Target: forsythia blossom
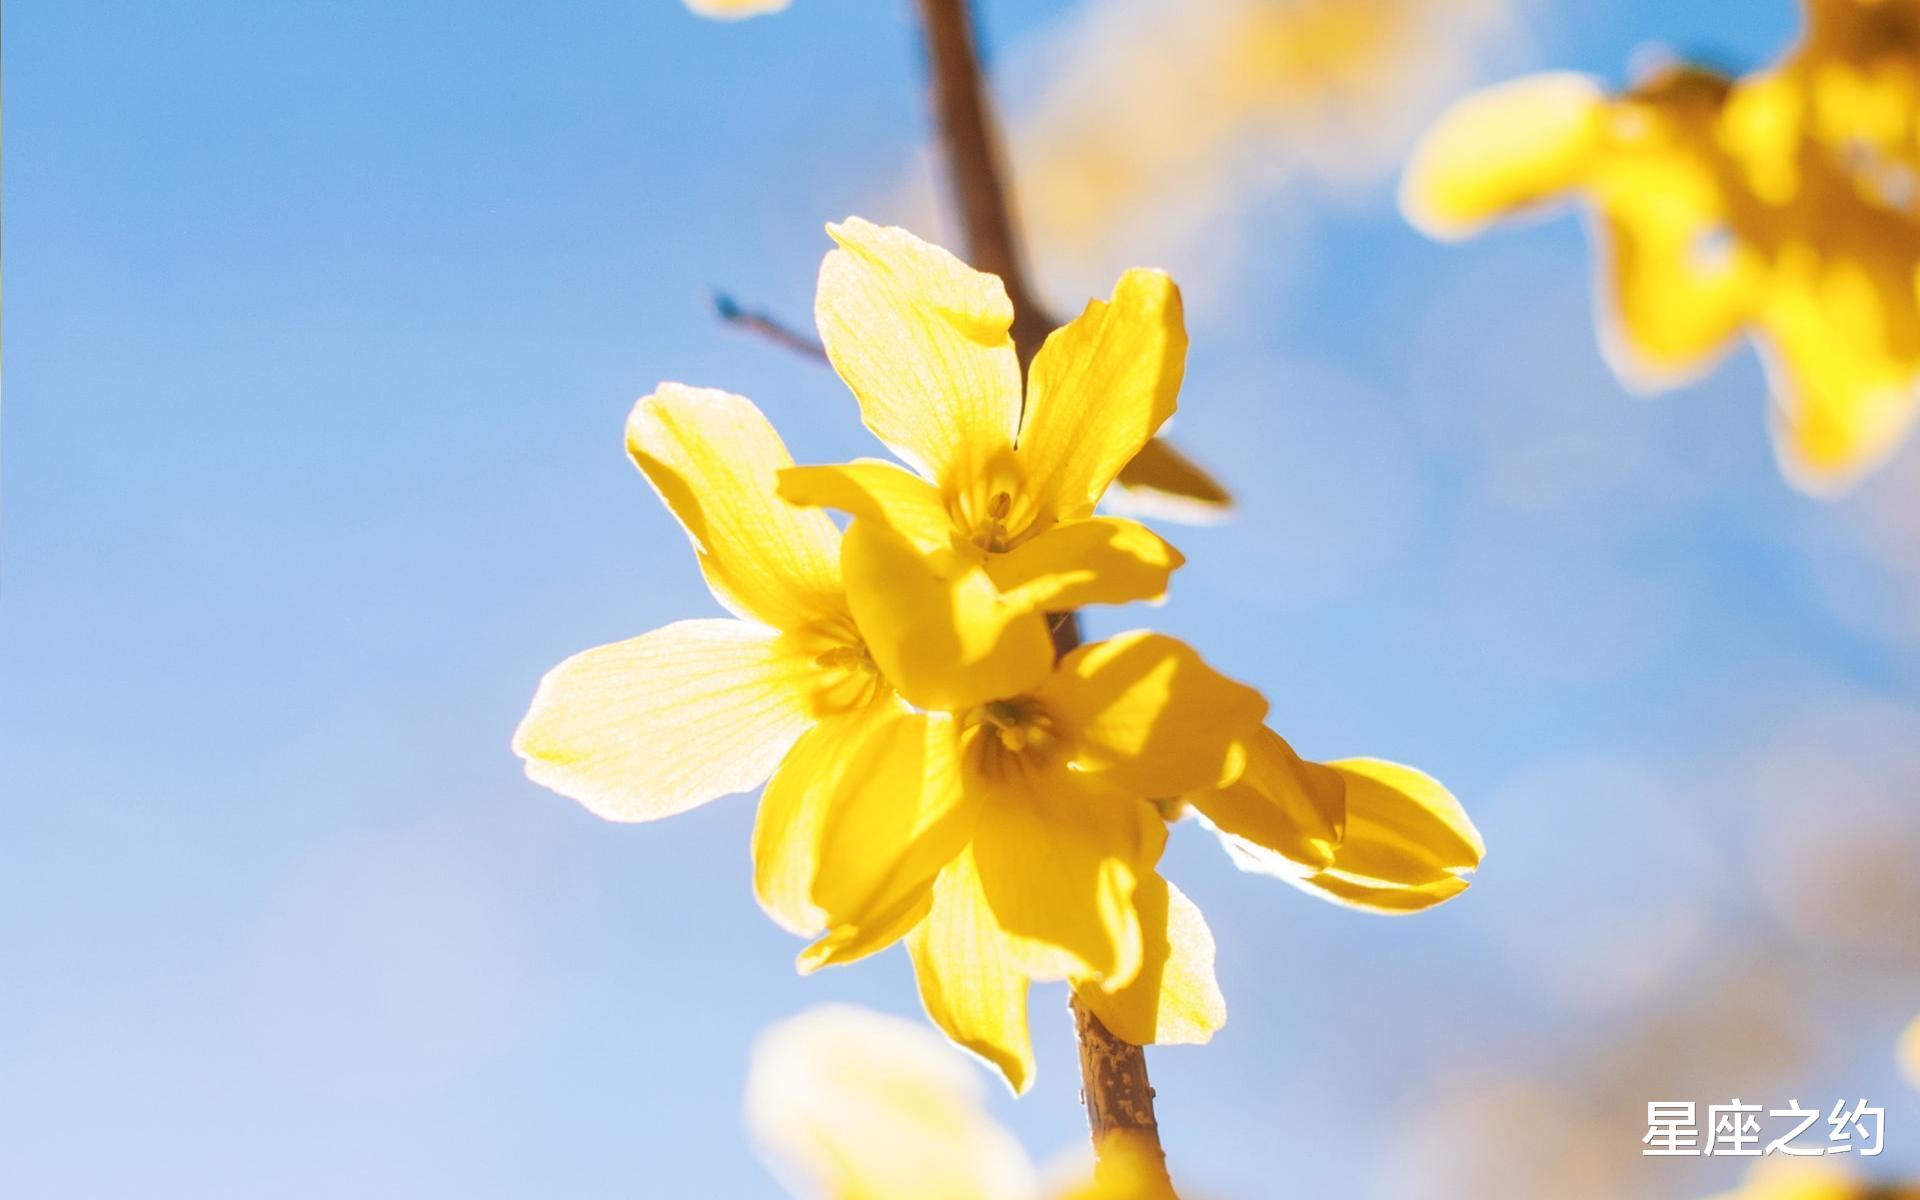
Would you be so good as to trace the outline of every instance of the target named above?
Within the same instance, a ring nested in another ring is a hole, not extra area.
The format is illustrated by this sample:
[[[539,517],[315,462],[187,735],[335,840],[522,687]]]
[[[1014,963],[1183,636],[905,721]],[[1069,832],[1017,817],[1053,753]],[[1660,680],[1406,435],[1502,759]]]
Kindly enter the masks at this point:
[[[1215,671],[1179,640],[1132,631],[1056,656],[1048,613],[1162,596],[1181,556],[1144,525],[1094,513],[1103,491],[1174,410],[1187,345],[1177,289],[1159,272],[1128,271],[1111,296],[1047,339],[1023,381],[1009,333],[1013,313],[1001,283],[903,231],[851,220],[830,229],[840,246],[823,261],[816,309],[823,342],[871,428],[913,471],[878,460],[799,468],[754,405],[730,394],[667,383],[638,403],[626,428],[630,454],[688,532],[710,589],[735,619],[685,621],[568,659],[544,679],[514,741],[531,777],[612,820],[650,821],[765,782],[752,844],[756,897],[777,923],[814,940],[799,959],[803,971],[862,957],[905,939],[929,1015],[955,1040],[994,1062],[1017,1091],[1033,1076],[1025,1004],[1030,980],[1067,980],[1112,1032],[1133,1042],[1204,1042],[1226,1017],[1213,972],[1214,942],[1199,911],[1157,873],[1169,819],[1191,807],[1219,829],[1241,861],[1343,902],[1392,913],[1422,908],[1456,895],[1481,854],[1478,836],[1457,801],[1424,774],[1372,760],[1309,764],[1264,726],[1265,698]],[[844,535],[819,505],[850,514]]]
[[[1618,373],[1631,384],[1658,388],[1702,372],[1743,332],[1756,341],[1769,375],[1776,447],[1790,478],[1813,491],[1842,486],[1890,455],[1920,409],[1920,157],[1920,3],[1915,0],[1808,0],[1808,30],[1800,46],[1780,64],[1738,79],[1684,64],[1663,67],[1618,96],[1581,74],[1547,73],[1504,84],[1467,98],[1441,117],[1409,163],[1402,204],[1412,222],[1439,238],[1465,237],[1492,220],[1576,197],[1593,210],[1596,250],[1604,253],[1603,342]]]
[[[904,1197],[974,1200],[1173,1200],[1144,1159],[1131,1158],[1124,1144],[1102,1146],[1103,1167],[1098,1179],[1081,1167],[1049,1187],[1012,1134],[989,1116],[978,1080],[966,1063],[917,1025],[850,1005],[820,1007],[779,1023],[762,1034],[754,1048],[744,1104],[749,1128],[773,1167],[795,1193],[825,1200],[897,1200]]]

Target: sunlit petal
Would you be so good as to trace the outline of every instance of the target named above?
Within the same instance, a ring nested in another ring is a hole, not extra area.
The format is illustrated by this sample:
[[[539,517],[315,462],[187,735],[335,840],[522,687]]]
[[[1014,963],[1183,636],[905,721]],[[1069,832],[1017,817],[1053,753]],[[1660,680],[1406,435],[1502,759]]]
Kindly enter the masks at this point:
[[[865,518],[887,524],[922,551],[932,552],[951,546],[955,525],[938,490],[922,478],[894,464],[878,460],[864,459],[844,464],[795,467],[780,473],[779,495],[792,504],[833,508],[857,519]]]
[[[1080,316],[1048,337],[1033,362],[1018,447],[1024,473],[1041,508],[1061,518],[1086,517],[1121,470],[1138,455],[1174,410],[1184,371],[1187,343],[1179,289],[1162,272],[1136,269],[1123,274],[1109,301],[1091,301]]]
[[[1027,1019],[1028,981],[985,899],[971,850],[952,861],[935,882],[931,912],[906,936],[922,1001],[930,1018],[956,1043],[977,1054],[996,1067],[1016,1094],[1024,1093],[1033,1081],[1034,1059]]]
[[[866,426],[899,457],[941,485],[979,474],[992,455],[1011,444],[1021,405],[1021,377],[1010,334],[1013,310],[1000,280],[970,268],[952,254],[899,229],[852,218],[827,228],[839,246],[822,262],[816,299],[816,319],[824,347],[837,372],[857,396]]]
[[[808,685],[814,672],[809,659],[776,632],[740,621],[716,619],[678,622],[634,639],[589,650],[564,661],[544,677],[513,741],[530,778],[610,820],[638,822],[670,816],[726,794],[750,790],[762,784],[812,720]]]
[[[876,664],[899,693],[921,708],[955,710],[998,697],[1016,695],[1034,688],[1051,668],[1053,650],[1044,615],[1004,598],[977,560],[952,553],[924,554],[888,526],[872,520],[856,520],[846,533],[843,561],[848,597],[857,623]]]
[[[1231,781],[1245,768],[1247,743],[1255,736],[1268,706],[1260,694],[1215,672],[1191,648],[1175,639],[1147,632],[1131,632],[1079,648],[1064,659],[1037,695],[1073,741],[1076,767],[1144,797],[1172,797]]]
[[[1058,523],[1007,552],[990,556],[985,570],[1009,603],[1033,610],[1060,611],[1096,604],[1117,604],[1140,600],[1157,600],[1164,596],[1172,572],[1185,562],[1179,551],[1146,527],[1123,517],[1090,517]]]
[[[734,613],[782,629],[845,618],[846,609],[840,584],[838,531],[825,513],[791,506],[776,496],[777,475],[793,463],[777,433],[750,401],[730,393],[666,383],[636,405],[627,423],[628,451],[693,540],[703,574],[717,599]]]
[[[1311,870],[1331,866],[1345,823],[1345,777],[1338,770],[1301,759],[1280,736],[1263,727],[1250,743],[1247,765],[1240,778],[1226,787],[1193,792],[1185,800],[1222,833],[1261,846]]]
[[[1135,1044],[1204,1044],[1226,1021],[1226,1005],[1214,974],[1215,943],[1199,909],[1180,891],[1154,873],[1142,877],[1133,896],[1143,931],[1143,959],[1139,975],[1125,987],[1110,992],[1095,985],[1077,988],[1081,1000],[1113,1034]]]
[[[1142,933],[1133,898],[1138,881],[1152,871],[1166,840],[1165,824],[1151,805],[1102,787],[1079,773],[1056,767],[1018,770],[977,784],[987,793],[975,832],[974,853],[986,899],[1024,973],[1035,979],[1072,977],[1093,980],[1106,989],[1123,988],[1138,976],[1142,958]]]

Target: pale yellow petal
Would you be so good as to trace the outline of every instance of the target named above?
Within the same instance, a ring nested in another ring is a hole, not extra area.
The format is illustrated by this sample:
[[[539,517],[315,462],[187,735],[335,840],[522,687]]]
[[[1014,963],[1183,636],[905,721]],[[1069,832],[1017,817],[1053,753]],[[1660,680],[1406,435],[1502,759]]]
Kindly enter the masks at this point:
[[[1033,361],[1017,451],[1027,483],[1041,511],[1062,519],[1087,516],[1122,469],[1140,453],[1174,410],[1185,367],[1187,339],[1179,290],[1164,273],[1134,268],[1121,277],[1109,301],[1091,301],[1081,316],[1049,336]]]
[[[1006,552],[989,556],[985,568],[1007,602],[1033,610],[1062,611],[1094,604],[1116,604],[1163,598],[1172,572],[1185,562],[1181,553],[1142,524],[1120,517],[1088,517],[1059,523]]]
[[[1154,438],[1122,469],[1116,481],[1120,490],[1108,494],[1108,504],[1116,511],[1194,524],[1219,522],[1233,511],[1232,494],[1207,471],[1176,448],[1164,436]]]
[[[1028,692],[1045,678],[1052,665],[1052,643],[1044,615],[1004,598],[976,559],[954,553],[924,554],[884,523],[864,519],[853,522],[844,540],[843,564],[853,616],[874,661],[891,684],[917,707],[954,711],[989,700]]]
[[[952,546],[956,526],[938,489],[920,477],[890,462],[863,459],[844,464],[797,467],[781,472],[778,494],[792,504],[836,509],[856,519],[872,519],[888,525],[921,550],[931,552]]]
[[[1152,870],[1166,841],[1165,824],[1150,805],[1102,787],[1084,775],[1057,766],[1049,769],[1018,769],[977,783],[986,794],[975,833],[974,854],[985,896],[1017,962],[1031,979],[1083,978],[1109,989],[1123,988],[1139,974],[1143,952],[1141,928],[1133,897],[1137,882]]]
[[[1245,768],[1247,743],[1255,737],[1268,706],[1260,694],[1213,671],[1192,648],[1175,639],[1147,632],[1131,632],[1079,648],[1063,660],[1037,695],[1071,742],[1076,767],[1141,796],[1164,799],[1229,782]]]
[[[730,393],[666,383],[636,405],[626,426],[629,453],[691,536],[703,572],[716,598],[734,614],[789,631],[819,621],[845,621],[846,607],[839,574],[839,533],[826,513],[790,506],[776,495],[777,475],[793,463],[777,433],[750,401]]]
[[[589,650],[566,660],[546,675],[514,737],[514,751],[525,760],[528,778],[575,800],[605,819],[635,823],[670,816],[729,793],[748,791],[762,784],[812,720],[809,687],[814,671],[810,660],[776,632],[740,621],[717,619],[678,622],[634,639]]]
[[[1485,89],[1463,99],[1442,114],[1416,147],[1402,181],[1400,203],[1407,220],[1431,236],[1450,239],[1468,235],[1492,220],[1559,199],[1580,182],[1604,133],[1605,95],[1597,82],[1581,74],[1555,72],[1535,75]]]
[[[1226,787],[1193,792],[1184,799],[1223,835],[1240,838],[1278,854],[1311,870],[1331,865],[1345,825],[1345,778],[1338,770],[1301,759],[1277,733],[1263,727],[1250,743],[1247,765],[1239,779]]]
[[[1214,973],[1214,940],[1198,907],[1154,872],[1142,878],[1133,896],[1143,930],[1144,957],[1139,975],[1125,987],[1111,992],[1096,986],[1076,987],[1081,1000],[1113,1034],[1135,1044],[1203,1044],[1226,1022],[1226,1006]]]
[[[921,1024],[848,1006],[827,1006],[774,1025],[755,1042],[746,1092],[746,1119],[755,1142],[793,1193],[841,1200],[1032,1200],[1037,1187],[1032,1166],[1016,1139],[988,1114],[979,1074]]]
[[[1016,1095],[1026,1092],[1034,1076],[1034,1056],[1028,1026],[1027,1001],[1029,983],[986,901],[971,850],[960,854],[942,873],[935,884],[931,912],[906,936],[920,995],[929,1017],[956,1043],[989,1061],[1002,1075]]]
[[[902,230],[852,218],[827,229],[839,246],[822,262],[816,299],[816,321],[828,358],[859,401],[864,422],[899,457],[942,486],[978,475],[993,456],[1011,445],[1021,406],[1020,370],[1009,332],[1013,311],[1000,279],[971,269],[953,255]]]

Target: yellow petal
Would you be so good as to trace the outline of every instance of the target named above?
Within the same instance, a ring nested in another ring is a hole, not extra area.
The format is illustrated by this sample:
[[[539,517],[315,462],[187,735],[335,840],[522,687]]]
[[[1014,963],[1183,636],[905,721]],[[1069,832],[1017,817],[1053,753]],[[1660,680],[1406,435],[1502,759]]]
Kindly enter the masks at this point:
[[[1883,461],[1898,445],[1920,413],[1920,351],[1894,352],[1894,345],[1920,346],[1920,330],[1911,316],[1911,298],[1903,311],[1888,297],[1883,283],[1853,264],[1833,262],[1820,266],[1802,263],[1799,277],[1776,283],[1763,316],[1763,357],[1774,397],[1774,440],[1789,477],[1808,491],[1835,491]]]
[[[866,426],[902,459],[942,486],[979,474],[991,457],[1011,444],[1022,401],[1019,367],[1009,332],[1013,310],[999,278],[973,270],[951,254],[902,230],[852,218],[827,229],[839,246],[822,262],[816,298],[816,319],[824,348],[837,372],[857,396]]]
[[[1603,318],[1602,337],[1612,364],[1631,385],[1650,388],[1672,386],[1699,374],[1728,346],[1749,314],[1756,286],[1747,254],[1739,246],[1728,248],[1721,262],[1702,265],[1703,245],[1712,235],[1711,225],[1678,225],[1653,219],[1627,219],[1611,213],[1603,220],[1610,262],[1611,315]]]
[[[1075,987],[1081,999],[1112,1033],[1134,1044],[1204,1044],[1226,1021],[1226,1006],[1214,974],[1215,943],[1198,907],[1155,872],[1142,878],[1134,896],[1144,937],[1143,963],[1138,976],[1124,988],[1109,992],[1097,986]]]
[[[796,957],[796,968],[801,975],[808,975],[826,967],[854,962],[892,946],[923,921],[932,906],[932,889],[925,888],[899,896],[892,907],[866,914],[860,921],[835,926]]]
[[[746,1117],[755,1141],[794,1192],[836,1200],[1020,1200],[1036,1194],[1032,1166],[1016,1139],[988,1115],[980,1079],[965,1061],[919,1023],[846,1006],[820,1007],[770,1028],[755,1043],[746,1092]]]
[[[566,660],[546,675],[514,737],[514,751],[524,759],[529,779],[578,801],[609,821],[641,822],[673,815],[726,794],[750,790],[760,785],[812,721],[808,686],[814,673],[810,660],[776,632],[743,622],[719,619],[677,622],[634,639],[589,650]]]
[[[1037,695],[1072,744],[1075,767],[1143,797],[1174,797],[1230,781],[1245,768],[1247,743],[1254,738],[1268,706],[1260,694],[1215,672],[1190,647],[1175,639],[1147,632],[1132,632],[1079,648],[1063,659]]]
[[[856,519],[871,519],[889,526],[919,549],[928,553],[952,546],[955,524],[939,491],[917,475],[889,462],[864,459],[845,464],[795,467],[780,473],[779,495],[792,504],[836,509]]]
[[[1414,151],[1402,182],[1400,204],[1406,219],[1432,237],[1450,239],[1466,236],[1493,219],[1558,199],[1580,181],[1604,133],[1605,94],[1594,80],[1576,73],[1543,73],[1486,89],[1464,98],[1442,114]]]
[[[949,714],[912,712],[899,705],[882,705],[882,715],[840,748],[832,769],[813,785],[830,792],[821,826],[812,897],[831,925],[871,923],[930,891],[935,875],[965,847],[971,835],[978,797],[962,788],[955,723]]]
[[[1263,727],[1250,743],[1247,765],[1239,779],[1226,787],[1191,793],[1184,799],[1223,834],[1257,844],[1311,870],[1332,865],[1345,822],[1345,776],[1332,768],[1302,760],[1280,736]]]
[[[1032,610],[1061,611],[1096,604],[1118,604],[1141,600],[1157,600],[1164,596],[1171,573],[1185,561],[1178,551],[1152,531],[1132,520],[1115,517],[1092,517],[1063,521],[1009,550],[989,557],[985,569],[1008,602]]]
[[[1437,780],[1411,767],[1375,759],[1347,759],[1326,764],[1342,774],[1346,785],[1346,831],[1334,857],[1336,870],[1387,882],[1415,885],[1436,882],[1476,869],[1484,853],[1484,842],[1459,801]]]
[[[1085,978],[1111,990],[1124,987],[1138,977],[1143,953],[1140,921],[1133,899],[1137,881],[1152,871],[1165,842],[1165,824],[1150,805],[1104,788],[1082,774],[1059,767],[1016,770],[976,782],[985,793],[973,846],[983,891],[1016,961],[1030,979]]]
[[[1134,268],[1122,275],[1109,302],[1091,301],[1080,317],[1050,335],[1034,359],[1017,452],[1040,510],[1063,519],[1087,516],[1120,471],[1139,454],[1175,409],[1188,345],[1179,290],[1164,273]]]
[[[1052,643],[1044,616],[1003,597],[978,561],[949,551],[927,556],[883,523],[862,519],[852,523],[844,540],[843,564],[853,616],[877,667],[900,693],[921,709],[958,710],[990,699],[1028,692],[1047,675],[1053,659]]]
[[[1485,850],[1479,834],[1458,801],[1438,782],[1413,768],[1371,759],[1354,759],[1327,764],[1342,774],[1346,785],[1346,829],[1330,866],[1312,874],[1255,846],[1229,843],[1235,858],[1244,868],[1276,875],[1330,900],[1383,913],[1406,913],[1427,909],[1463,892],[1469,886],[1464,876],[1476,868]]]
[[[1121,471],[1117,479],[1121,492],[1108,498],[1111,506],[1117,511],[1195,524],[1212,523],[1231,513],[1234,501],[1225,487],[1162,436],[1151,440]]]
[[[1024,1093],[1033,1081],[1034,1059],[1027,1018],[1028,979],[1021,970],[985,898],[971,851],[964,852],[948,865],[935,884],[931,912],[906,937],[921,998],[929,1017],[956,1043],[987,1060],[1000,1071],[1015,1094]]]
[[[747,399],[723,392],[666,383],[636,405],[627,424],[628,451],[691,536],[703,572],[716,599],[737,615],[790,631],[815,621],[845,621],[846,607],[840,583],[838,531],[824,512],[796,508],[780,500],[775,493],[778,471],[793,464],[784,445],[764,416]]]

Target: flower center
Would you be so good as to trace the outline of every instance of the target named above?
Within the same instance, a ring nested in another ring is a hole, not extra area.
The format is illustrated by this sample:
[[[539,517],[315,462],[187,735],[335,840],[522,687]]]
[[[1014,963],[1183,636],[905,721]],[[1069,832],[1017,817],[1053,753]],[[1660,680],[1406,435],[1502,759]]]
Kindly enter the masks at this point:
[[[964,718],[965,736],[980,770],[986,775],[1003,777],[1009,773],[1046,766],[1058,757],[1065,744],[1052,716],[1031,696],[991,701],[973,710]]]
[[[814,670],[810,685],[811,708],[817,717],[857,710],[871,702],[887,685],[864,643],[853,630],[835,625],[810,627],[793,635],[801,652],[807,655]]]

